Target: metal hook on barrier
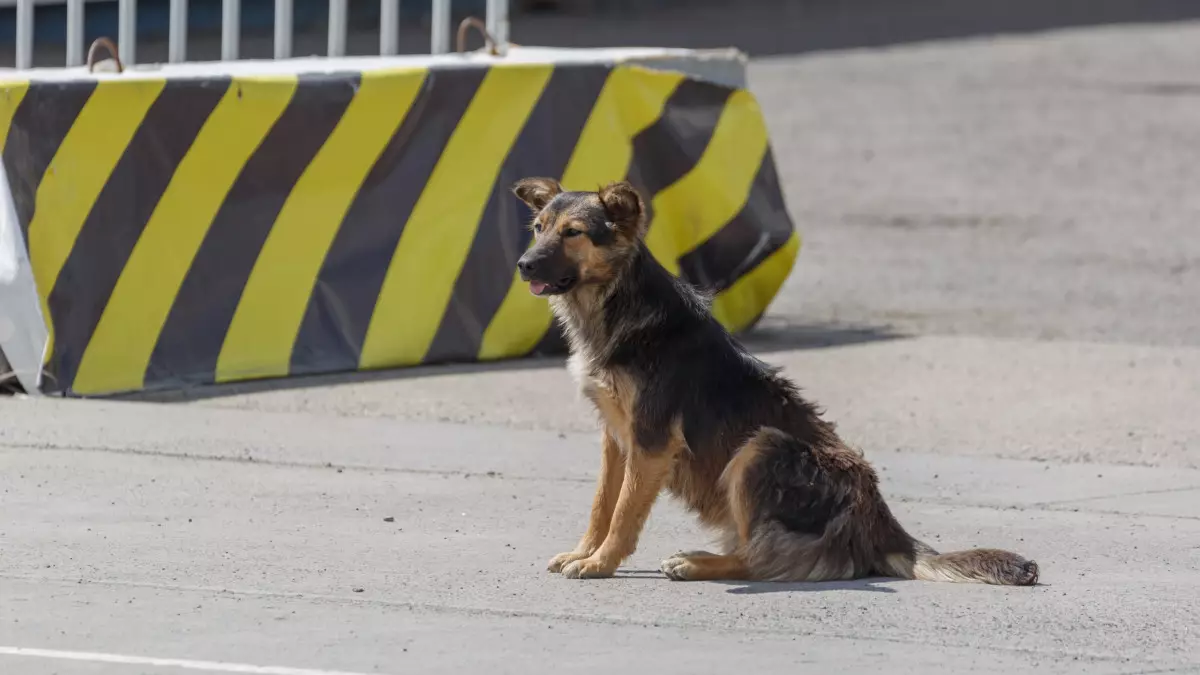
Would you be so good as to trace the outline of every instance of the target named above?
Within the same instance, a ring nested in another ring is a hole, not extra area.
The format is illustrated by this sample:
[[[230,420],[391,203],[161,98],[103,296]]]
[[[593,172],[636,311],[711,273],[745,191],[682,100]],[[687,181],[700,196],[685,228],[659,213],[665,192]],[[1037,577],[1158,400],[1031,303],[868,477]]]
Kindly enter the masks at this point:
[[[487,30],[484,22],[475,17],[466,17],[460,24],[457,33],[457,52],[462,54],[465,50],[466,34],[468,27],[475,27],[482,35],[485,41],[489,54],[493,56],[498,56],[499,52],[494,39]]]
[[[106,37],[99,37],[93,41],[89,48],[86,62],[89,73],[93,72],[96,64],[96,52],[99,47],[104,47],[108,51],[116,65],[116,72],[122,73],[124,69],[120,59],[117,47],[112,40]]]

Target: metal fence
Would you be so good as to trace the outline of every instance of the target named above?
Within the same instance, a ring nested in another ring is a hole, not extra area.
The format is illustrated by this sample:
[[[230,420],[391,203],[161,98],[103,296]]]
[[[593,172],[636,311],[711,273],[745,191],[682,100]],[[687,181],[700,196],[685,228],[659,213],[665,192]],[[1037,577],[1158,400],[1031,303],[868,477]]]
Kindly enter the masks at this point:
[[[33,59],[34,17],[35,0],[16,0],[16,45],[15,66],[19,69],[30,69]],[[64,0],[67,8],[66,27],[66,67],[84,65],[84,0]],[[188,0],[170,0],[168,32],[168,63],[187,62],[187,24]],[[127,67],[136,63],[136,22],[137,0],[118,0],[118,28],[117,43],[120,61]],[[241,0],[222,0],[221,45],[221,60],[227,61],[239,59]],[[293,28],[293,0],[274,0],[274,59],[284,59],[292,56]],[[348,0],[329,0],[327,57],[345,56],[348,25],[347,20]],[[380,55],[400,54],[399,34],[400,0],[380,0]],[[434,54],[449,53],[451,44],[451,0],[432,0],[430,52]],[[509,43],[508,0],[486,0],[486,30],[500,51]]]

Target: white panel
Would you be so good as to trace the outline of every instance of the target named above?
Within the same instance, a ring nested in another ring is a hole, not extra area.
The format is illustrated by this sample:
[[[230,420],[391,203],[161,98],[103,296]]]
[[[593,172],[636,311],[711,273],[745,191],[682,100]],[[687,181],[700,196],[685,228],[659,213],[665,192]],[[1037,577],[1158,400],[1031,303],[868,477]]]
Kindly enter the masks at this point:
[[[48,340],[32,273],[17,219],[15,207],[4,167],[0,163],[0,348],[23,388],[31,395],[39,394],[42,362]]]

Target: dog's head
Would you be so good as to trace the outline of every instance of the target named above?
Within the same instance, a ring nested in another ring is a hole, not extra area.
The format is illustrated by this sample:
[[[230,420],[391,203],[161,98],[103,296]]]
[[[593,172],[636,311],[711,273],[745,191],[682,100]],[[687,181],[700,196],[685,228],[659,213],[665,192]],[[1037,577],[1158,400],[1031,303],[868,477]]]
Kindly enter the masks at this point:
[[[620,262],[634,254],[645,232],[644,205],[636,189],[627,182],[612,183],[594,192],[568,192],[552,178],[525,178],[514,184],[513,193],[533,210],[535,215],[531,223],[534,234],[534,243],[517,263],[521,278],[529,283],[532,294],[543,296],[563,294],[588,285],[602,285],[611,282],[621,270]]]

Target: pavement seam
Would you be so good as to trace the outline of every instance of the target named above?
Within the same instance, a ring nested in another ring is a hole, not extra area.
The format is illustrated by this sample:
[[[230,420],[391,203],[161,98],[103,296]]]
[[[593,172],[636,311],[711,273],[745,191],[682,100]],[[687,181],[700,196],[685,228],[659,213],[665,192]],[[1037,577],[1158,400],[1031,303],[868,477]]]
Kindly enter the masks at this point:
[[[478,472],[436,469],[421,469],[325,463],[256,459],[252,456],[239,457],[95,446],[80,446],[14,443],[2,443],[0,449],[26,449],[63,452],[98,452],[121,455],[186,460],[253,464],[271,467],[324,470],[332,469],[371,473],[434,476],[457,476],[465,478],[489,478],[528,482],[546,482],[594,484],[594,479],[587,478],[528,476],[495,472]],[[1049,513],[1083,513],[1130,518],[1154,518],[1171,520],[1200,521],[1200,516],[1140,513],[1072,508],[1053,508],[1057,505],[1136,495],[1200,490],[1200,486],[1185,487],[1126,494],[1107,495],[1060,502],[1041,502],[1024,505],[1000,505],[940,498],[893,496],[887,498],[890,502],[962,507],[998,511],[1039,511]]]
[[[711,632],[712,628],[686,621],[646,621],[631,617],[604,615],[583,615],[564,612],[534,611],[406,601],[359,598],[313,593],[272,591],[130,581],[115,579],[89,579],[0,573],[0,578],[37,583],[53,583],[78,586],[84,584],[131,588],[303,601],[345,605],[371,605],[448,614],[480,615],[501,618],[530,618],[606,625],[637,626],[651,628],[682,628]],[[1100,663],[1117,663],[1130,661],[1128,657],[1081,652],[1059,651],[976,644],[960,644],[952,641],[932,642],[898,637],[858,635],[829,631],[774,630],[765,628],[739,627],[738,632],[765,636],[820,637],[848,640],[870,641],[938,648],[949,648],[988,651],[1043,657],[1061,657],[1079,659]],[[1187,666],[1165,666],[1166,670],[1149,672],[1167,672]]]
[[[1200,486],[1189,486],[1185,487],[1168,488],[1138,491],[1072,499],[1062,500],[1057,500],[1037,503],[1036,506],[1042,506],[1046,507],[1069,504],[1074,504],[1107,499],[1173,493],[1179,492],[1200,491]]]
[[[595,480],[582,478],[526,476],[494,472],[478,472],[441,469],[425,469],[386,467],[326,462],[322,463],[268,459],[257,459],[252,456],[228,456],[108,447],[13,443],[1,443],[0,452],[7,448],[68,452],[97,452],[121,455],[227,463],[241,463],[286,468],[309,469],[333,469],[366,472],[423,475],[501,478],[522,481],[540,481],[582,483],[592,484]]]

